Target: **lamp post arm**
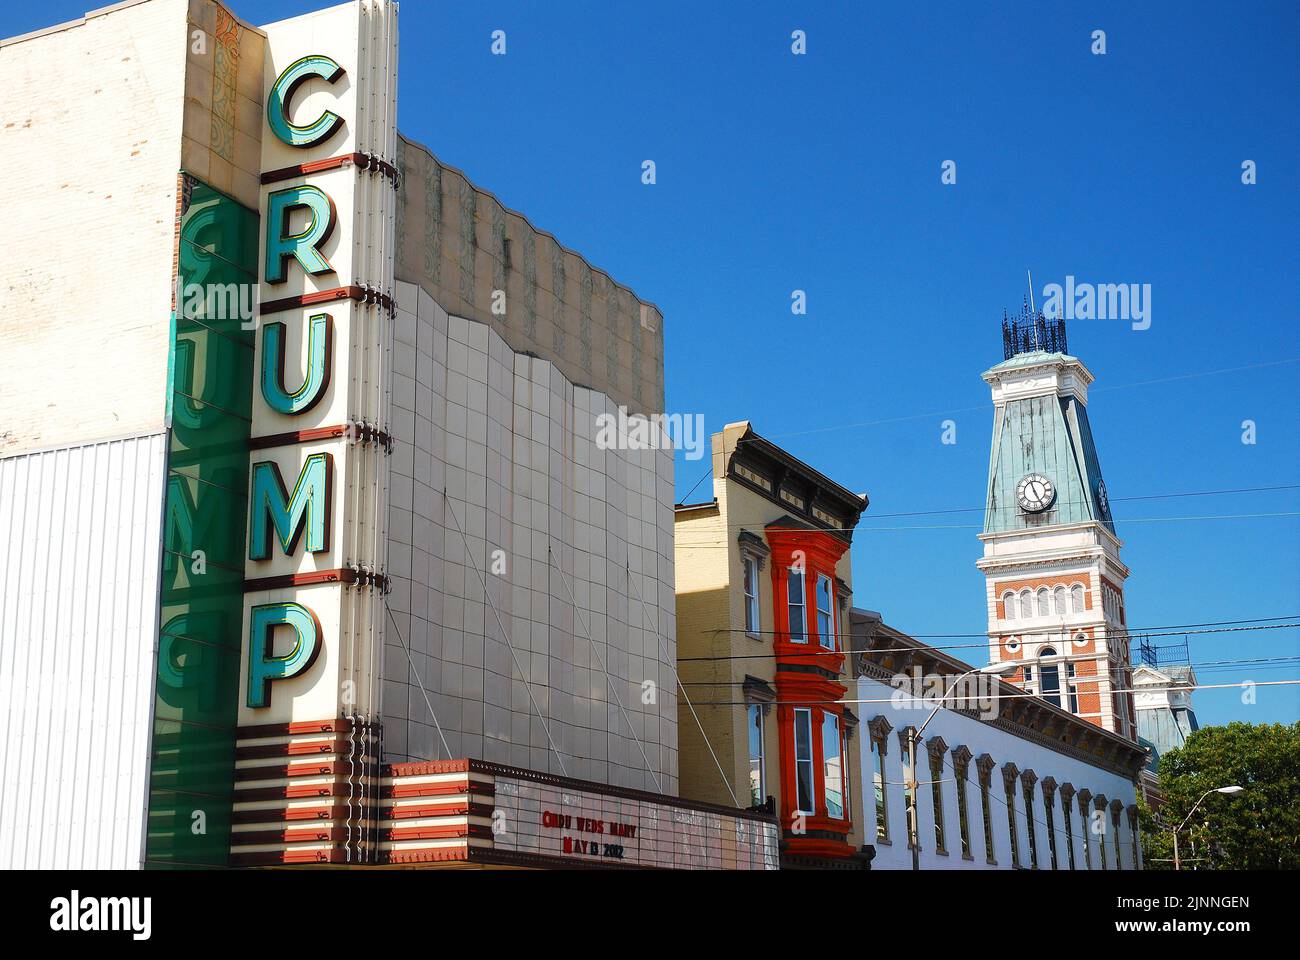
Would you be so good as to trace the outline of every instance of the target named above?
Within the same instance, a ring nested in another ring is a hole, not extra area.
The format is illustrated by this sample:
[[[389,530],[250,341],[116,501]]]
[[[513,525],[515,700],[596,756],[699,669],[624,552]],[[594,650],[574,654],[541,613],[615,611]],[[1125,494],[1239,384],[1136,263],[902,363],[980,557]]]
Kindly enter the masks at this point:
[[[919,740],[920,735],[943,706],[944,702],[961,681],[967,677],[979,672],[979,668],[974,668],[967,671],[955,679],[943,694],[934,708],[928,717],[916,731],[916,736]]]
[[[1205,792],[1197,801],[1184,819],[1175,830],[1175,835],[1183,829],[1199,807],[1202,801],[1212,793],[1216,792],[1217,788]]]

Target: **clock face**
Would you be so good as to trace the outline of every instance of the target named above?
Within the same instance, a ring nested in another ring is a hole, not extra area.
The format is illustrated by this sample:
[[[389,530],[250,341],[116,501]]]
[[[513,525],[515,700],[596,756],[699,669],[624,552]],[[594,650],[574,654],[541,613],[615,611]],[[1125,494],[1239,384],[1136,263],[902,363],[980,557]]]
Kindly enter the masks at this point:
[[[1040,473],[1026,475],[1019,483],[1017,487],[1017,500],[1021,510],[1030,513],[1042,512],[1051,506],[1055,498],[1055,489],[1051,481]]]
[[[1100,508],[1103,513],[1108,513],[1108,496],[1106,486],[1103,479],[1099,479],[1097,485],[1097,498]]]

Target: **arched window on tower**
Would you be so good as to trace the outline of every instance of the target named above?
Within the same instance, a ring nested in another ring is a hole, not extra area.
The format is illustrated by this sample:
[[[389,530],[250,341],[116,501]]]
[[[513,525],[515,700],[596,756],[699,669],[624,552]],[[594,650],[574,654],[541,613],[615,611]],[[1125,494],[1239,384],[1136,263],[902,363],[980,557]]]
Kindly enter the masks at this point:
[[[1049,591],[1044,587],[1037,590],[1037,615],[1040,617],[1047,617],[1051,615],[1049,597]]]
[[[1055,649],[1051,647],[1042,647],[1039,653],[1040,667],[1039,695],[1057,706],[1061,706],[1059,665],[1055,659],[1057,655]]]
[[[1069,614],[1068,594],[1064,586],[1056,586],[1053,592],[1055,611],[1056,616],[1063,616]]]
[[[1029,589],[1023,589],[1019,595],[1019,610],[1022,618],[1033,617],[1034,605],[1033,594]]]
[[[1071,588],[1071,599],[1074,612],[1081,612],[1085,609],[1084,596],[1084,585],[1075,583]]]
[[[1008,590],[1002,597],[1004,608],[1004,620],[1015,620],[1017,617],[1016,595]]]

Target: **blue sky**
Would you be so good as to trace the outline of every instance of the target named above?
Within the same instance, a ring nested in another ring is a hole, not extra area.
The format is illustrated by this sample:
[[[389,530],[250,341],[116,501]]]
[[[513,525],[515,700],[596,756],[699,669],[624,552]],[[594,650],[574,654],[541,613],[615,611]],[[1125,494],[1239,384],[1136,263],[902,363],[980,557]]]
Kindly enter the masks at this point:
[[[446,3],[406,0],[401,9],[400,128],[664,310],[669,411],[704,414],[709,432],[739,418],[872,502],[853,545],[855,600],[912,634],[976,634],[935,644],[979,643],[984,624],[978,512],[895,518],[878,515],[982,507],[993,411],[981,372],[1001,359],[1000,315],[1021,305],[1028,267],[1037,282],[1150,283],[1152,327],[1138,332],[1122,321],[1074,321],[1069,346],[1098,376],[1088,406],[1131,577],[1125,597],[1132,628],[1300,614],[1300,517],[1169,519],[1300,512],[1300,489],[1136,502],[1127,497],[1300,483],[1296,406],[1300,375],[1296,97],[1300,70],[1300,12],[1294,3],[884,4],[700,4]],[[1197,692],[1201,722],[1296,720],[1300,687],[1275,687],[1243,706],[1238,690]],[[1300,629],[1191,636],[1193,662],[1300,655]],[[88,3],[53,0],[4,8],[5,36],[79,16]],[[1300,665],[1200,670],[1202,683],[1300,678]],[[311,0],[234,4],[246,19],[266,23],[323,5]],[[679,458],[678,495],[684,495],[708,465]],[[490,33],[506,30],[507,56],[490,55]],[[807,291],[808,315],[791,315],[791,291]],[[957,421],[957,444],[940,444],[941,420]],[[807,55],[790,54],[792,30],[807,31]],[[1242,161],[1256,161],[1258,184],[1241,184]],[[940,183],[942,161],[957,162],[957,184]],[[1094,29],[1106,31],[1106,55],[1090,53]],[[644,159],[657,163],[656,185],[639,180]],[[1257,443],[1242,444],[1242,420],[1256,422]],[[980,663],[978,646],[952,651]]]

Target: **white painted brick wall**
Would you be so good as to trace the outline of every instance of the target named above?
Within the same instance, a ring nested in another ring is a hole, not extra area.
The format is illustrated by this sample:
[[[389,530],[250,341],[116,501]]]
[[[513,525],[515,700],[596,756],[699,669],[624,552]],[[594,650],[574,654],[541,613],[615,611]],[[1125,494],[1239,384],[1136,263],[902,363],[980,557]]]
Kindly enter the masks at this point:
[[[8,181],[0,196],[0,223],[4,224],[6,262],[0,296],[0,457],[52,445],[156,431],[164,421],[177,172],[179,168],[187,37],[185,0],[154,0],[97,14],[78,24],[0,47],[0,156],[5,157]]]

